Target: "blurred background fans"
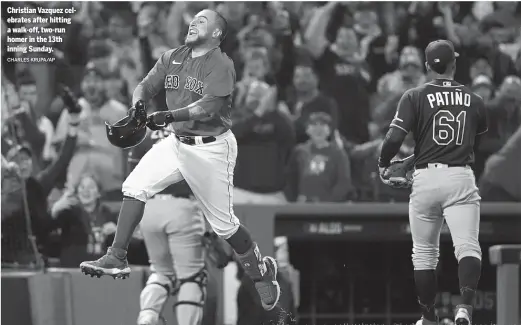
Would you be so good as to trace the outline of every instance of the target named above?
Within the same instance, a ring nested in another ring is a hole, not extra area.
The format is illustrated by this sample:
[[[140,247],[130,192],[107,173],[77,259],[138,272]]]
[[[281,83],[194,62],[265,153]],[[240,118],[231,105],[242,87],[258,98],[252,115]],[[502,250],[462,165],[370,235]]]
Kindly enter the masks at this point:
[[[519,168],[521,133],[521,3],[515,2],[138,2],[2,2],[1,141],[2,159],[2,268],[76,267],[77,261],[101,255],[113,233],[121,197],[120,189],[125,173],[127,153],[109,144],[105,136],[104,121],[114,122],[125,116],[134,88],[165,50],[182,45],[191,18],[203,8],[214,8],[228,19],[229,32],[221,47],[234,61],[237,75],[232,128],[239,146],[235,177],[234,201],[245,217],[257,213],[255,208],[263,205],[293,208],[293,203],[346,203],[340,210],[348,214],[352,205],[362,214],[379,216],[393,210],[389,207],[408,200],[409,191],[384,187],[377,177],[376,158],[399,99],[406,90],[431,80],[424,67],[423,49],[432,40],[442,38],[451,40],[460,54],[455,79],[468,86],[485,100],[490,119],[489,129],[475,155],[474,169],[484,202],[521,202],[521,174]],[[410,270],[410,245],[406,227],[406,207],[401,219],[403,236],[388,243],[378,241],[388,230],[387,226],[364,236],[362,242],[350,239],[316,240],[310,234],[333,234],[356,233],[358,225],[349,224],[350,215],[321,224],[331,217],[319,212],[314,221],[290,224],[275,222],[275,233],[267,228],[255,236],[282,236],[273,245],[273,238],[264,240],[275,250],[292,297],[283,303],[297,315],[284,321],[322,325],[359,322],[383,324],[412,322],[417,315]],[[9,6],[73,6],[77,9],[62,42],[48,45],[56,47],[54,64],[9,63],[9,59],[21,55],[5,51],[7,29],[19,26],[7,23]],[[484,266],[478,311],[479,323],[495,322],[495,269]],[[484,253],[490,244],[509,241],[505,233],[517,228],[502,228],[496,219],[489,219],[483,229]],[[442,276],[439,308],[448,315],[456,302],[455,279]],[[137,232],[128,256],[131,263],[148,266],[147,255]],[[450,243],[443,240],[440,269],[454,268]],[[213,316],[237,321],[236,307],[225,306]],[[415,145],[410,136],[401,147],[400,159],[411,154]],[[152,110],[163,110],[166,106],[163,91],[150,104]],[[370,272],[383,272],[382,283],[371,283]],[[240,294],[247,294],[247,284],[236,283]],[[387,203],[379,210],[365,203]]]

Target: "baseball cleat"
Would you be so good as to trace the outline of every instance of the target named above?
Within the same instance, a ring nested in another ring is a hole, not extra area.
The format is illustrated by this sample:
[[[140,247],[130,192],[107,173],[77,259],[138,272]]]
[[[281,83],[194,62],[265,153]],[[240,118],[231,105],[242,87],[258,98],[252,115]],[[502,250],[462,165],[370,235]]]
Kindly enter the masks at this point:
[[[467,308],[458,306],[457,309],[455,319],[455,325],[471,325],[471,318],[469,312]]]
[[[129,266],[126,258],[122,259],[118,258],[112,253],[110,247],[106,254],[97,260],[95,261],[88,261],[80,263],[80,268],[83,273],[92,277],[96,276],[96,277],[100,278],[102,276],[107,275],[113,277],[113,279],[122,278],[120,279],[125,279],[129,277],[131,270]]]
[[[277,276],[277,266],[276,262],[272,257],[266,256],[262,260],[266,267],[266,271],[262,277],[260,281],[255,282],[255,286],[260,297],[262,306],[267,311],[271,310],[275,307],[279,300],[280,296],[280,287],[276,278]]]

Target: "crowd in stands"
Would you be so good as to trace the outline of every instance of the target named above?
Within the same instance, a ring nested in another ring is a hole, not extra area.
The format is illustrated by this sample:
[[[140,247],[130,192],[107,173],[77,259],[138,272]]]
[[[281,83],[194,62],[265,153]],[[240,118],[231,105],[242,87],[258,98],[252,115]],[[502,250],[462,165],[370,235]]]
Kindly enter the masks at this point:
[[[190,21],[197,12],[205,8],[217,9],[228,21],[228,35],[220,47],[233,59],[237,74],[232,130],[237,138],[239,149],[234,179],[236,203],[281,204],[287,202],[408,201],[409,191],[390,189],[379,181],[376,162],[383,138],[395,113],[397,102],[405,90],[429,81],[424,65],[423,50],[430,41],[441,38],[452,40],[459,54],[455,79],[471,88],[483,98],[488,108],[490,122],[489,130],[476,153],[474,169],[484,201],[521,201],[521,174],[516,172],[521,151],[521,4],[517,2],[204,2],[85,2],[44,2],[37,5],[65,7],[76,6],[77,11],[62,43],[51,44],[56,61],[51,64],[8,63],[9,58],[32,55],[5,51],[7,28],[18,27],[7,23],[7,7],[21,5],[14,2],[3,2],[2,11],[2,243],[11,249],[20,243],[6,235],[11,226],[23,232],[32,227],[37,237],[48,237],[47,249],[72,265],[87,258],[74,252],[79,248],[91,255],[99,255],[107,238],[115,232],[114,212],[120,207],[114,205],[121,197],[120,188],[126,174],[126,152],[111,145],[105,137],[105,122],[113,123],[126,115],[134,88],[152,67],[164,51],[182,45]],[[414,142],[410,135],[401,148],[399,158],[413,154]],[[149,111],[166,109],[163,91],[150,104]],[[10,172],[14,163],[23,171],[21,179]],[[31,214],[30,223],[16,216],[24,213]],[[10,258],[2,248],[2,262]],[[57,249],[61,243],[67,243],[68,249]],[[37,6],[31,2],[24,2],[23,6]]]

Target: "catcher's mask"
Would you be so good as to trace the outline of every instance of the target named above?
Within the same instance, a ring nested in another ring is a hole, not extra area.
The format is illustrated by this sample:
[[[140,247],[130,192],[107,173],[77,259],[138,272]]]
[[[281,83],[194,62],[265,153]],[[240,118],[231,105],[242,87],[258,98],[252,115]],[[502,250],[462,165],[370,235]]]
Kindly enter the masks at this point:
[[[126,117],[111,125],[105,121],[107,138],[112,145],[125,149],[133,147],[138,145],[145,139],[147,131],[145,123],[139,123],[135,118],[130,116],[126,116]]]

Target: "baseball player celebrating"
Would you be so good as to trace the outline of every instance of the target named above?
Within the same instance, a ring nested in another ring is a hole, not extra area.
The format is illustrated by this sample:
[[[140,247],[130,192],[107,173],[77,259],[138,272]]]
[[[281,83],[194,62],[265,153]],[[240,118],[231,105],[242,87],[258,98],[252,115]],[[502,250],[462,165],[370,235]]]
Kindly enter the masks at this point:
[[[145,121],[148,128],[155,131],[171,126],[174,132],[147,152],[125,181],[122,187],[124,198],[120,212],[114,241],[106,255],[95,261],[83,262],[80,266],[84,273],[97,276],[106,275],[125,278],[131,272],[126,258],[128,244],[134,230],[141,221],[146,201],[170,185],[185,180],[200,204],[204,214],[215,233],[226,240],[234,250],[246,273],[254,282],[264,308],[269,311],[274,308],[280,296],[280,288],[276,279],[277,265],[272,257],[262,257],[247,229],[241,225],[233,210],[233,175],[237,154],[237,142],[231,130],[231,97],[236,79],[233,63],[218,47],[226,35],[227,21],[218,13],[211,10],[203,10],[196,15],[190,24],[184,46],[165,52],[133,93],[133,105],[125,125],[136,125],[136,130],[140,130]],[[167,111],[156,112],[146,117],[145,103],[158,93],[163,86],[166,92]],[[135,136],[141,138],[142,131],[123,131],[117,126],[107,126],[107,133],[112,142],[136,141]]]
[[[416,145],[414,155],[415,168],[409,205],[409,218],[413,243],[413,256],[414,276],[422,317],[416,325],[438,324],[434,306],[437,289],[435,270],[438,262],[440,232],[445,219],[450,230],[458,263],[459,286],[463,304],[456,306],[455,324],[460,325],[471,325],[472,306],[481,271],[481,251],[478,239],[480,216],[480,198],[473,171],[469,165],[474,162],[474,150],[481,134],[487,132],[487,116],[483,100],[469,89],[453,80],[457,55],[451,42],[444,40],[437,40],[429,44],[425,50],[426,68],[435,76],[434,80],[419,87],[406,91],[399,102],[397,111],[383,144],[379,161],[380,174],[384,181],[392,178],[387,169],[408,132],[412,131]]]
[[[151,274],[140,296],[140,304],[141,310],[138,317],[137,325],[154,325],[158,323],[162,310],[170,295],[177,292],[176,315],[178,325],[199,325],[202,318],[207,278],[204,261],[203,235],[205,227],[203,213],[198,207],[195,201],[191,199],[192,193],[185,180],[169,186],[149,200],[145,208],[143,219],[140,224],[140,229],[144,239],[151,265]],[[155,145],[172,133],[164,129],[149,132],[146,138],[140,145],[133,147],[129,153],[129,170],[132,171],[143,156]]]

